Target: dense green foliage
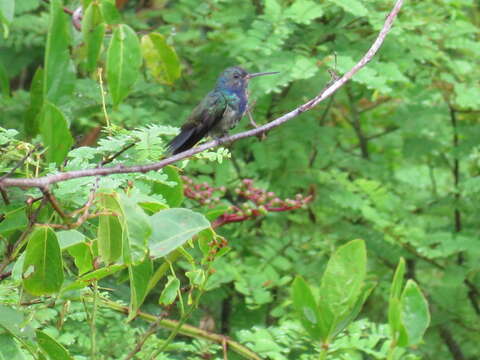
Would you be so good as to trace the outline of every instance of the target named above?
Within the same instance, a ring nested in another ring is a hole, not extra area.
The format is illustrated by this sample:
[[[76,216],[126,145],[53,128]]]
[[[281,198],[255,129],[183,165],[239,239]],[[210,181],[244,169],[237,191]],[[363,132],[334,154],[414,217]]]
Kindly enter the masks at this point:
[[[379,53],[354,79],[318,107],[269,132],[264,140],[252,137],[154,172],[80,178],[57,183],[49,188],[0,187],[0,359],[126,359],[137,345],[136,359],[224,359],[221,334],[230,337],[228,359],[272,359],[480,359],[480,253],[477,210],[480,197],[480,6],[476,0],[407,1]],[[80,1],[0,0],[0,175],[31,178],[59,172],[104,166],[143,164],[161,159],[166,144],[225,67],[239,65],[251,71],[281,71],[280,75],[251,80],[250,95],[255,121],[261,125],[313,98],[331,79],[329,68],[340,74],[349,70],[371,45],[394,2],[387,0],[218,0]],[[66,9],[85,8],[80,31],[76,30]],[[235,131],[249,128],[245,118]]]

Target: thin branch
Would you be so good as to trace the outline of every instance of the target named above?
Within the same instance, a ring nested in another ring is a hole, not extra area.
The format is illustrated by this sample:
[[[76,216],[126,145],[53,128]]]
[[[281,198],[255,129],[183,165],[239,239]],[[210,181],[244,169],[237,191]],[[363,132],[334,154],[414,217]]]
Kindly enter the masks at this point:
[[[0,193],[5,204],[8,205],[10,204],[10,200],[9,200],[7,192],[1,187],[0,188]]]
[[[313,108],[333,94],[344,85],[362,68],[369,62],[370,62],[381,46],[391,28],[393,23],[403,4],[403,0],[397,0],[392,10],[386,18],[384,25],[376,39],[370,48],[358,63],[350,70],[339,79],[332,84],[325,88],[314,98],[302,105],[265,125],[247,131],[213,140],[183,152],[154,163],[143,165],[126,166],[122,164],[111,167],[104,167],[64,172],[37,178],[7,178],[0,181],[0,186],[5,187],[46,187],[52,184],[72,179],[93,176],[107,176],[112,174],[129,173],[144,173],[158,170],[168,165],[190,157],[203,151],[214,148],[226,143],[230,143],[238,140],[260,134],[279,126],[288,121]]]
[[[147,331],[143,334],[142,335],[137,342],[134,349],[126,356],[124,360],[130,360],[139,352],[140,352],[145,343],[151,335],[155,334],[158,330],[160,326],[160,322],[166,315],[166,313],[162,313],[155,322],[152,323]]]
[[[0,181],[12,175],[18,168],[22,166],[25,162],[39,147],[39,145],[36,145],[19,161],[18,162],[9,172],[0,177]]]
[[[255,360],[261,360],[261,358],[254,352],[243,345],[225,336],[207,331],[188,324],[182,324],[179,329],[178,333],[182,335],[205,340],[220,344],[227,343],[229,349],[246,359]],[[128,306],[124,306],[110,300],[102,299],[103,304],[114,310],[126,314],[130,313],[129,312]],[[173,330],[178,327],[179,321],[167,319],[162,319],[159,323],[161,327]],[[153,315],[140,311],[138,311],[136,316],[150,322],[154,322],[157,321],[157,317]]]
[[[448,348],[454,360],[464,360],[465,358],[461,348],[458,344],[454,338],[452,334],[447,328],[443,326],[439,328],[439,333],[445,344]]]
[[[364,134],[361,126],[360,115],[356,106],[354,98],[351,90],[349,86],[345,87],[349,101],[352,115],[352,119],[350,123],[354,130],[357,136],[360,147],[362,158],[369,159],[368,142],[367,138]]]
[[[60,205],[57,200],[48,188],[49,187],[40,187],[40,189],[44,196],[51,204],[55,211],[65,220],[69,219],[69,217],[62,209]]]
[[[25,244],[25,240],[32,230],[37,220],[39,214],[42,208],[46,205],[47,201],[45,197],[43,197],[41,202],[37,208],[29,217],[29,223],[27,227],[23,232],[15,243],[12,248],[12,252],[6,256],[4,260],[0,265],[0,280],[1,280],[9,276],[3,276],[3,272],[8,265],[15,259],[21,249]]]
[[[114,154],[103,160],[100,164],[102,166],[107,164],[111,162],[116,158],[118,157],[126,151],[131,148],[136,144],[134,143],[132,143],[124,147],[120,150]]]

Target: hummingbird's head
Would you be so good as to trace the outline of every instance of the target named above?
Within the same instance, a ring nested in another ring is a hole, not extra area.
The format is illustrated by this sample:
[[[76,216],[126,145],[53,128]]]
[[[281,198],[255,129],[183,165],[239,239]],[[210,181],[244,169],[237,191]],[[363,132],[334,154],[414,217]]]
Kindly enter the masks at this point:
[[[254,77],[259,76],[274,74],[279,73],[277,72],[248,73],[245,69],[239,67],[229,67],[221,74],[217,81],[217,87],[230,89],[235,91],[245,89],[248,83],[248,80]]]
[[[247,84],[248,78],[248,72],[242,68],[238,67],[230,67],[223,71],[223,72],[220,76],[217,81],[217,87],[226,88],[234,90],[239,90],[245,88]]]

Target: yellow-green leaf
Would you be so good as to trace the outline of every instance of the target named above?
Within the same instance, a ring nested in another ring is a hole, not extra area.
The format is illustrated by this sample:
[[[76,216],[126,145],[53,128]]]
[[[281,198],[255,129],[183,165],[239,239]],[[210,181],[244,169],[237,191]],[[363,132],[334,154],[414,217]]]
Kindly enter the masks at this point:
[[[180,77],[181,70],[180,61],[173,47],[167,44],[165,37],[163,35],[156,33],[150,33],[150,34],[143,36],[141,42],[142,52],[146,62],[146,65],[152,75],[159,83],[171,85],[174,81]]]

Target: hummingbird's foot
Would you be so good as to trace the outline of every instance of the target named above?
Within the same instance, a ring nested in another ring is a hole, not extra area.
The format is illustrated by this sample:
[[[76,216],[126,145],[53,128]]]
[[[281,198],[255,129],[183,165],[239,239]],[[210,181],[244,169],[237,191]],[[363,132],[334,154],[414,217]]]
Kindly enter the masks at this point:
[[[255,122],[251,113],[250,108],[249,109],[248,107],[246,112],[249,119],[250,123],[254,129],[259,127],[256,122]],[[262,141],[266,139],[266,134],[263,132],[256,136]]]

